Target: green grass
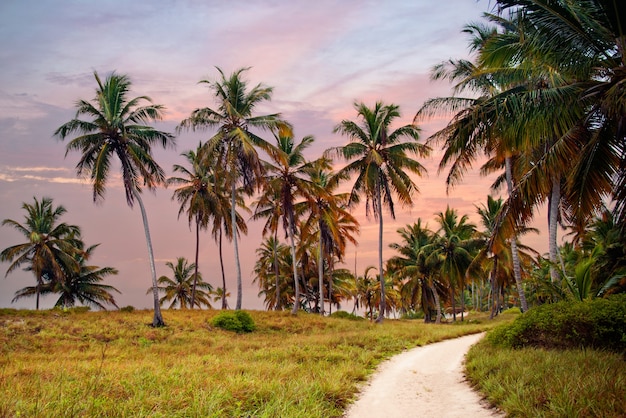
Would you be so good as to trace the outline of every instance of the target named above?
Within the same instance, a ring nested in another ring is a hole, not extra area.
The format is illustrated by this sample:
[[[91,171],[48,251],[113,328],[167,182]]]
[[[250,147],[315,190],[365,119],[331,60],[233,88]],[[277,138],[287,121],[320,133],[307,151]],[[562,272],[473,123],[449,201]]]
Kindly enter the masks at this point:
[[[541,348],[532,348],[514,349],[494,345],[486,338],[470,349],[466,365],[468,377],[492,404],[496,405],[510,417],[626,417],[626,361],[620,354],[590,349],[549,350]]]
[[[382,360],[405,349],[445,339],[487,330],[497,323],[482,318],[463,325],[437,325],[405,320],[388,320],[383,325],[303,314],[294,317],[287,313],[250,311],[257,330],[248,334],[238,334],[216,328],[210,324],[219,311],[165,311],[168,327],[156,329],[150,327],[152,313],[148,311],[120,312],[81,312],[0,310],[0,416],[72,417],[77,416],[187,417],[191,416],[268,417],[339,417],[356,394],[359,386]]]

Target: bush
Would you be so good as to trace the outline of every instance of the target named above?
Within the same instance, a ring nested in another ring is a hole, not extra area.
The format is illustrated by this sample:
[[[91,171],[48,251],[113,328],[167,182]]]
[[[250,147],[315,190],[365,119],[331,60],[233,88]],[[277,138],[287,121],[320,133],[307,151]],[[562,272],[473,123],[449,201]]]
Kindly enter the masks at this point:
[[[134,312],[135,310],[134,306],[130,305],[126,306],[125,306],[119,309],[122,312]]]
[[[256,328],[254,321],[250,315],[244,311],[238,310],[236,311],[221,311],[212,321],[213,326],[226,330],[233,331],[239,333],[245,333],[254,331]]]
[[[365,320],[365,318],[356,315],[345,311],[336,311],[329,316],[333,318],[338,318],[352,320],[356,321],[361,320]]]
[[[567,301],[539,306],[518,317],[513,323],[497,327],[487,337],[491,343],[506,347],[518,348],[527,346],[562,349],[588,347],[599,349],[605,349],[626,354],[626,294],[622,294],[603,299],[597,299],[581,302],[571,302]]]

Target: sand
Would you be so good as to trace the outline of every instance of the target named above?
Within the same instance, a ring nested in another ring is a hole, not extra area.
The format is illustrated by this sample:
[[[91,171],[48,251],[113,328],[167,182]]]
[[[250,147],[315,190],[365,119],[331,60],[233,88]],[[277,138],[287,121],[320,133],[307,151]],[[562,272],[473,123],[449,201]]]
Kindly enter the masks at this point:
[[[470,347],[481,339],[484,334],[474,334],[412,349],[400,354],[381,364],[344,416],[350,418],[439,417],[461,417],[465,418],[500,417],[505,415],[489,407],[465,380],[463,372],[463,359]]]

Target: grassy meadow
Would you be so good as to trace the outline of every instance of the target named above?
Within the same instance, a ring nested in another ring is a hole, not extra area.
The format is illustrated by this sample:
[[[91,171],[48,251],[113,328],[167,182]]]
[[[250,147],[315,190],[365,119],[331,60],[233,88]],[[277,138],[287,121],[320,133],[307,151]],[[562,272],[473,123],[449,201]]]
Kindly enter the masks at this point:
[[[405,349],[467,334],[483,331],[512,318],[504,316],[494,322],[473,314],[464,324],[425,324],[417,320],[387,320],[382,326],[363,321],[324,317],[302,313],[295,317],[285,312],[250,312],[258,328],[251,334],[238,334],[211,327],[211,320],[220,311],[165,311],[166,328],[151,328],[152,311],[123,312],[24,311],[0,309],[0,416],[72,417],[77,416],[224,417],[339,417],[358,391],[359,386],[382,360]]]

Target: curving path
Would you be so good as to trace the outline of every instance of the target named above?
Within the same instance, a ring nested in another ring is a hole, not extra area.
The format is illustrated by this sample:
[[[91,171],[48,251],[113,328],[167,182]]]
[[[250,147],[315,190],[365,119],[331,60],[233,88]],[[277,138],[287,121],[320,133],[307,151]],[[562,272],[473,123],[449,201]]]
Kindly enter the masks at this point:
[[[418,347],[395,356],[380,365],[355,402],[349,408],[343,417],[352,418],[382,417],[386,418],[403,417],[450,417],[476,418],[485,417],[504,417],[498,411],[489,408],[465,381],[463,373],[463,359],[469,348],[483,337],[485,333],[471,335]]]

